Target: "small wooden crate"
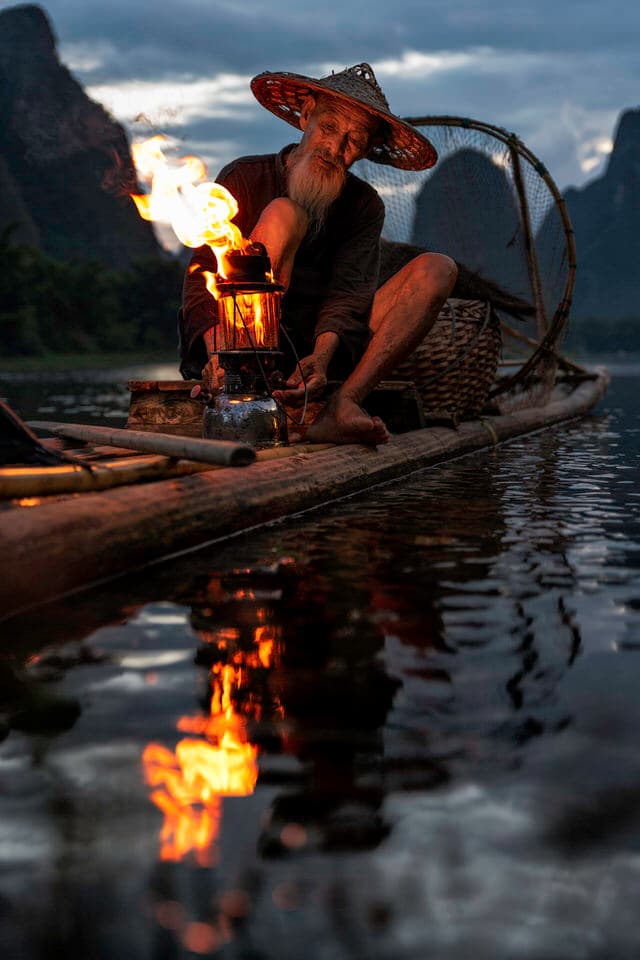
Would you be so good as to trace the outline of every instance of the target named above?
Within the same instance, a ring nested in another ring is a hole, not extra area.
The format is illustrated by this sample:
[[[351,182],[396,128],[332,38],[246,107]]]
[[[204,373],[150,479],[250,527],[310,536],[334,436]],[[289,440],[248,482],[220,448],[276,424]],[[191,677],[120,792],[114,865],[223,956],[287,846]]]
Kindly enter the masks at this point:
[[[129,415],[126,424],[127,428],[195,437],[201,437],[204,408],[204,400],[199,396],[193,399],[190,395],[194,387],[202,385],[200,381],[194,380],[159,381],[133,380],[128,382],[130,397]]]

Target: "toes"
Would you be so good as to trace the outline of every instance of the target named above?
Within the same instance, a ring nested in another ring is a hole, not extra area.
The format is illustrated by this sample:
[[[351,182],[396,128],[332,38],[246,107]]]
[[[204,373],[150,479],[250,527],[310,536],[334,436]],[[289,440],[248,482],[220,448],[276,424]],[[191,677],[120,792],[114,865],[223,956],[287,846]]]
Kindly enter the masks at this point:
[[[372,420],[374,434],[377,442],[382,443],[387,442],[390,438],[390,434],[383,421],[379,417],[375,416],[370,419]]]

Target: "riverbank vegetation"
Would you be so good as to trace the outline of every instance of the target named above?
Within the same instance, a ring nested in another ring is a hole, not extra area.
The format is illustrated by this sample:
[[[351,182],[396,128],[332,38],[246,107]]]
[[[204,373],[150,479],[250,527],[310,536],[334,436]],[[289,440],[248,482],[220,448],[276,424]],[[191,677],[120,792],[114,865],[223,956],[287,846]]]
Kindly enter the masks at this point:
[[[631,317],[615,320],[609,320],[598,318],[576,319],[571,321],[567,337],[562,347],[563,350],[586,356],[635,355],[640,352],[640,318]]]
[[[99,262],[59,261],[34,248],[13,243],[10,228],[0,235],[0,366],[4,369],[70,369],[91,366],[120,366],[132,360],[139,362],[172,362],[177,354],[177,312],[180,302],[184,267],[178,259],[168,255],[142,261],[125,270],[114,270]],[[637,353],[640,349],[640,320],[632,318],[614,321],[595,319],[573,320],[563,348],[571,354],[590,356]]]
[[[114,270],[101,263],[80,261],[61,262],[34,248],[12,243],[10,229],[0,235],[0,357],[5,358],[41,358],[61,354],[176,354],[176,320],[181,294],[183,268],[178,259],[169,256],[141,261],[124,270]]]

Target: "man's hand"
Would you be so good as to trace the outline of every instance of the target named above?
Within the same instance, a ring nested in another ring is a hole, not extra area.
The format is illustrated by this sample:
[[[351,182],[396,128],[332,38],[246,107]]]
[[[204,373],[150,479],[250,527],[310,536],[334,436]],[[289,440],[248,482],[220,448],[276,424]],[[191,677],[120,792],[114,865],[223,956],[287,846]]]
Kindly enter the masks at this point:
[[[210,352],[210,358],[202,371],[201,377],[204,388],[216,393],[224,386],[224,369],[220,366],[217,354]]]
[[[327,384],[326,370],[313,354],[300,360],[299,365],[286,382],[285,389],[274,391],[273,395],[276,400],[289,406],[298,407],[304,403],[305,397],[305,384],[306,382],[307,398],[311,402],[320,398]]]
[[[311,402],[320,399],[327,385],[327,372],[330,361],[336,351],[339,341],[337,334],[329,332],[320,335],[316,340],[313,353],[301,360],[285,384],[285,389],[272,392],[275,400],[290,406],[302,406],[305,400],[305,381],[306,383],[307,400]]]

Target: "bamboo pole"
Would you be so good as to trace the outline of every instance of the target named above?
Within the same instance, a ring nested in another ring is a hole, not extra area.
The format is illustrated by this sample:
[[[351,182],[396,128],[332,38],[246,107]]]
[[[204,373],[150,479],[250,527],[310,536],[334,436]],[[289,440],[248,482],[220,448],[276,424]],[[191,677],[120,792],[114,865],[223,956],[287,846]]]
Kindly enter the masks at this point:
[[[181,477],[200,472],[222,470],[223,466],[158,455],[132,453],[124,448],[113,448],[113,454],[108,460],[98,461],[85,460],[91,471],[77,465],[0,467],[0,500],[20,500],[109,489],[113,487]],[[290,447],[275,448],[258,451],[256,459],[260,462],[269,462],[328,449],[332,444],[307,444]],[[92,450],[103,454],[110,449],[103,447]]]
[[[545,351],[554,357],[560,367],[568,369],[577,374],[586,375],[590,378],[593,376],[587,369],[563,356],[551,347]],[[528,336],[523,332],[512,327],[504,321],[500,320],[501,329],[508,335],[537,349],[545,350],[544,346],[538,341]],[[512,364],[524,365],[524,360],[516,361],[502,361],[500,365],[508,365]]]
[[[525,248],[531,283],[535,301],[538,337],[543,338],[547,331],[548,326],[536,253],[528,201],[517,146],[517,141],[514,137],[509,143],[509,148],[513,169],[515,185],[518,195],[524,232]]]
[[[105,463],[86,463],[91,466],[91,471],[74,464],[51,466],[24,466],[0,468],[0,499],[15,499],[36,498],[63,494],[105,490],[117,486],[134,484],[146,481],[182,476],[214,467],[204,464],[157,455],[137,454],[114,458]]]
[[[57,435],[79,440],[117,446],[139,451],[223,466],[245,466],[255,461],[256,453],[253,448],[245,444],[228,441],[218,441],[144,431],[107,428],[98,426],[48,421],[30,421],[29,425],[35,429],[45,430]]]
[[[514,135],[509,141],[509,148],[513,169],[515,183],[520,203],[522,221],[524,229],[525,247],[530,279],[535,298],[537,334],[539,340],[543,341],[549,331],[549,325],[546,312],[532,226],[528,199],[524,182],[518,149],[519,141]],[[544,388],[544,400],[548,396],[552,389],[557,367],[557,361],[552,351],[541,348],[538,353],[540,360],[539,364],[540,380]]]

